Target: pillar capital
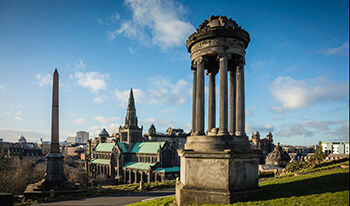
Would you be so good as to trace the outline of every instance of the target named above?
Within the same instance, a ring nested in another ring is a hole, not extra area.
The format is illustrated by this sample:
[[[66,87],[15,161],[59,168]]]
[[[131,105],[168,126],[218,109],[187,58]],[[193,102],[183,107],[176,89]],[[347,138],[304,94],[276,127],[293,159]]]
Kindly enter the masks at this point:
[[[246,65],[245,64],[245,58],[244,57],[240,57],[240,58],[235,59],[235,65],[239,67]]]
[[[231,59],[232,55],[229,53],[223,52],[219,52],[217,56],[218,61],[219,60],[223,58]]]
[[[196,66],[199,64],[208,62],[208,59],[205,57],[201,56],[201,57],[194,59],[192,63],[195,67]]]
[[[215,75],[218,73],[218,69],[216,68],[207,68],[206,75],[212,74]]]

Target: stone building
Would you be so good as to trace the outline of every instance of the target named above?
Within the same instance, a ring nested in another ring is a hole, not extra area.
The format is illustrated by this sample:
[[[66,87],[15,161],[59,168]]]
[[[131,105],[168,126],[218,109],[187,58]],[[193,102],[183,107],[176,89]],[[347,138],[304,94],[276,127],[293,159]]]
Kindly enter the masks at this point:
[[[25,137],[23,135],[23,133],[18,141],[20,144],[25,144],[27,142]]]
[[[165,134],[161,133],[157,133],[154,124],[152,124],[149,129],[144,135],[144,138],[146,142],[163,142],[167,141],[169,143],[169,147],[173,150],[175,151],[176,155],[175,163],[176,165],[180,165],[180,159],[178,155],[177,154],[177,150],[180,149],[184,149],[184,146],[186,142],[187,138],[190,134],[187,133],[182,130],[184,129],[179,128],[175,129],[170,127],[167,129]]]
[[[101,174],[110,179],[114,179],[118,183],[134,183],[142,181],[147,182],[162,181],[174,179],[179,175],[180,168],[176,160],[176,152],[171,146],[168,141],[160,141],[144,142],[142,136],[142,129],[144,128],[138,126],[138,120],[136,114],[135,104],[132,89],[131,89],[125,121],[125,125],[119,128],[119,138],[110,138],[109,134],[104,128],[101,132],[98,137],[93,140],[89,140],[87,144],[86,163],[86,169],[91,177],[95,177]]]
[[[261,156],[259,162],[259,164],[265,164],[265,160],[268,154],[273,151],[273,150],[275,146],[273,143],[273,136],[271,132],[267,132],[269,133],[265,136],[267,137],[263,139],[260,138],[260,133],[257,131],[256,130],[253,134],[251,139],[249,140],[251,147],[252,150],[261,151],[262,151]]]
[[[11,146],[8,149],[7,157],[12,158],[10,159],[25,160],[23,161],[30,160],[36,162],[40,162],[45,161],[45,157],[41,149],[29,144],[23,144],[17,145],[19,144],[15,144]]]
[[[327,155],[330,154],[349,154],[349,142],[322,142],[322,151],[326,153]]]

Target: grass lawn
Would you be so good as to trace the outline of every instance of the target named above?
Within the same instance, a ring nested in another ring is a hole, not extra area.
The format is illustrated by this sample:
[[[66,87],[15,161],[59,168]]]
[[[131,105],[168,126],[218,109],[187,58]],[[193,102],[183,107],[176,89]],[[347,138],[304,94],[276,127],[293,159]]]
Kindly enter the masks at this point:
[[[342,169],[338,166],[337,168],[322,170],[307,171],[313,173],[308,173],[296,176],[288,176],[276,178],[270,178],[264,181],[259,184],[265,193],[262,197],[248,202],[239,202],[232,205],[274,205],[278,206],[285,205],[338,205],[349,205],[349,168]],[[175,197],[168,197],[150,201],[133,204],[131,206],[152,205],[173,205]],[[330,167],[328,165],[324,167]]]

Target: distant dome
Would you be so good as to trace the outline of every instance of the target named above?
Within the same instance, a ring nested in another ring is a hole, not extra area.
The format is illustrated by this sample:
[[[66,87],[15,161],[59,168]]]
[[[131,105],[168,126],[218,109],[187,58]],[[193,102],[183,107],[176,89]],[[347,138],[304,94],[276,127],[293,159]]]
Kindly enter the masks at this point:
[[[270,132],[267,133],[268,137],[269,136],[273,134]]]
[[[260,135],[258,131],[256,131],[255,130],[254,135]]]
[[[100,135],[108,135],[109,137],[109,134],[104,127],[103,129],[100,133]]]
[[[285,167],[290,160],[291,160],[287,152],[283,151],[282,148],[279,143],[278,144],[275,148],[274,151],[269,154],[266,159],[266,164],[271,165],[282,167]]]

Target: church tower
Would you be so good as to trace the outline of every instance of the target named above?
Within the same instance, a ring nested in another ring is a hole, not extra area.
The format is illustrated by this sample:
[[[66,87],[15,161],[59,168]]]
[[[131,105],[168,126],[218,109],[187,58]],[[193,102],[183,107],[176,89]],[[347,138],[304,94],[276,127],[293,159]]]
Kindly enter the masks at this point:
[[[135,142],[141,142],[142,140],[142,133],[143,127],[139,128],[138,124],[138,120],[136,114],[135,102],[134,99],[133,91],[131,88],[128,104],[127,113],[125,119],[125,126],[123,127],[121,126],[119,130],[120,132],[120,142],[126,143],[131,149]]]

